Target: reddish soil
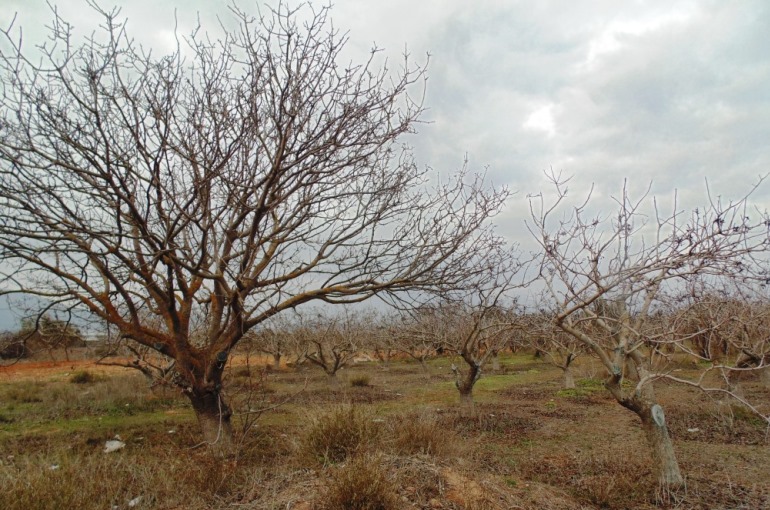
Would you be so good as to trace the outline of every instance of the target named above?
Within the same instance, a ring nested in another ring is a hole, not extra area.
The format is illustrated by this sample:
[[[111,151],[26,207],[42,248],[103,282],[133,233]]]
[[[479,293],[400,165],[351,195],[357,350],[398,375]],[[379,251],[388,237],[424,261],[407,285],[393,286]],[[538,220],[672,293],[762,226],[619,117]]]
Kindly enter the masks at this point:
[[[10,380],[12,378],[16,380],[22,379],[54,378],[70,373],[76,370],[83,370],[87,369],[102,373],[120,371],[126,369],[120,367],[97,365],[94,360],[72,359],[73,360],[40,361],[36,360],[30,361],[26,360],[22,360],[8,364],[0,365],[0,381]]]

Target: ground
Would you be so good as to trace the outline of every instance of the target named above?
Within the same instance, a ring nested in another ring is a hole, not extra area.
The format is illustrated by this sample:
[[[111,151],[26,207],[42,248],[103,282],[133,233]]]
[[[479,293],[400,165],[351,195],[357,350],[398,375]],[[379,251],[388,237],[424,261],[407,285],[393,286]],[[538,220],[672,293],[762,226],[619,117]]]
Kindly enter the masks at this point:
[[[452,379],[450,358],[432,359],[427,375],[418,364],[399,359],[386,364],[367,362],[342,370],[338,384],[331,386],[325,373],[312,367],[265,369],[268,360],[253,358],[248,366],[242,357],[228,370],[227,393],[235,409],[240,448],[235,458],[216,461],[199,442],[198,427],[187,402],[175,391],[150,391],[144,378],[126,369],[95,366],[89,361],[17,363],[0,371],[0,509],[70,508],[301,509],[363,508],[375,509],[420,508],[466,509],[701,508],[770,508],[770,460],[765,426],[743,409],[673,385],[657,387],[688,487],[673,495],[658,491],[638,418],[614,402],[596,377],[595,367],[585,360],[578,367],[578,389],[562,390],[559,370],[525,353],[505,356],[499,373],[486,373],[476,386],[474,411],[461,406]],[[770,393],[759,382],[746,381],[743,389],[768,404]],[[127,446],[115,453],[103,453],[105,441],[118,436]]]

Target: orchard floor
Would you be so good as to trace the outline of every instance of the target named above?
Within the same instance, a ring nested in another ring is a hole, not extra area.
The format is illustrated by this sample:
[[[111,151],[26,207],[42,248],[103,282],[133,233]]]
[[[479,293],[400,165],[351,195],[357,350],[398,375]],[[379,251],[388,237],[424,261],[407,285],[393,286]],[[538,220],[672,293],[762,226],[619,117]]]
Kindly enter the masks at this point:
[[[487,372],[475,387],[475,409],[461,408],[450,370],[451,358],[432,359],[427,373],[416,363],[395,360],[386,365],[367,361],[341,371],[335,383],[313,366],[265,371],[263,361],[246,366],[241,359],[228,371],[227,394],[237,413],[234,421],[240,446],[234,458],[216,461],[199,442],[198,426],[186,400],[174,392],[152,393],[142,376],[125,369],[97,366],[86,360],[21,362],[0,369],[0,509],[266,509],[325,510],[334,508],[543,509],[643,508],[770,509],[770,441],[765,424],[741,408],[678,386],[662,385],[656,388],[667,418],[687,487],[673,495],[658,492],[649,453],[637,418],[610,398],[588,362],[577,368],[578,389],[562,390],[559,370],[526,354],[504,357],[498,373]],[[770,406],[770,391],[757,382],[745,381],[743,391]],[[117,436],[127,446],[113,453],[103,453],[105,442]]]

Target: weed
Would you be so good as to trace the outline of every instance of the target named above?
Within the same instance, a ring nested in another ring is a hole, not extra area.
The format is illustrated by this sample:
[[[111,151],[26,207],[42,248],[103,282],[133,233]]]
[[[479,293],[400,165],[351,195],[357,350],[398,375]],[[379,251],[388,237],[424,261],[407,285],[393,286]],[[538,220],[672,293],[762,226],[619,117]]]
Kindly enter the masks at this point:
[[[634,455],[620,455],[608,453],[588,456],[556,455],[532,459],[521,466],[523,477],[559,486],[566,486],[572,490],[574,494],[585,501],[603,508],[633,508],[650,497],[655,487],[655,482],[648,465],[648,459]]]
[[[599,379],[591,378],[584,379],[578,380],[576,384],[578,388],[587,391],[599,391],[604,390],[604,381]]]
[[[365,412],[354,406],[339,406],[324,414],[319,416],[312,422],[302,441],[301,448],[306,455],[321,462],[322,464],[337,463],[342,461],[356,453],[375,443],[380,437],[381,428],[370,413]]]
[[[370,377],[367,375],[356,375],[351,378],[350,381],[351,386],[356,387],[366,387],[370,386]]]
[[[41,384],[35,383],[33,384],[18,384],[11,388],[7,393],[7,397],[9,401],[24,404],[44,402],[41,394],[43,387]]]
[[[435,417],[425,414],[416,414],[418,415],[401,416],[391,421],[392,425],[391,435],[393,439],[392,443],[396,453],[404,455],[420,454],[439,455],[446,453],[452,441],[451,434],[439,424]]]
[[[90,384],[95,382],[101,379],[96,375],[89,371],[85,370],[79,370],[72,373],[69,378],[69,382],[76,384]]]
[[[366,456],[359,456],[354,458],[348,463],[334,470],[325,497],[325,510],[388,510],[402,508],[396,497],[395,488],[388,475],[387,471],[378,459]]]

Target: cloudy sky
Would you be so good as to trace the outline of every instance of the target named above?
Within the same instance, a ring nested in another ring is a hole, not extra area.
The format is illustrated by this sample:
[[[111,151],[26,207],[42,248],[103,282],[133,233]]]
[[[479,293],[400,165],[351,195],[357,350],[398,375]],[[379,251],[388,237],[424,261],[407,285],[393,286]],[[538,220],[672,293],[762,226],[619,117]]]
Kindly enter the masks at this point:
[[[355,60],[375,44],[396,60],[406,47],[417,62],[431,54],[426,102],[428,109],[418,135],[410,138],[419,162],[446,173],[459,167],[467,153],[472,169],[487,169],[491,179],[519,191],[499,225],[502,231],[519,238],[526,210],[526,195],[546,187],[542,171],[552,168],[572,177],[577,191],[596,185],[595,198],[599,201],[617,193],[626,177],[632,190],[644,190],[651,182],[653,195],[670,196],[677,189],[683,207],[705,202],[706,179],[714,195],[736,199],[770,168],[770,1],[627,1],[381,0],[335,0],[332,15],[335,26],[349,31],[348,55]],[[217,15],[226,26],[229,19],[225,2],[194,0],[122,0],[122,13],[129,21],[128,30],[139,41],[163,51],[173,39],[175,9],[180,33],[186,33],[199,14],[204,27],[217,31]],[[5,0],[0,21],[7,26],[14,11],[29,46],[40,36],[51,15],[43,0]],[[52,0],[81,37],[91,32],[99,20],[82,0]],[[770,207],[770,181],[756,192],[753,200],[762,207]],[[244,9],[258,3],[238,2]]]

